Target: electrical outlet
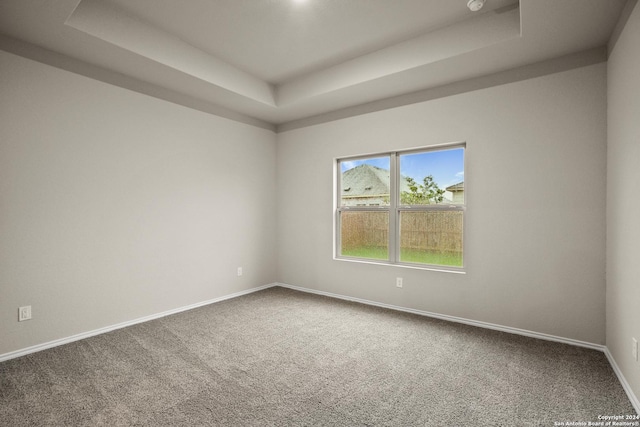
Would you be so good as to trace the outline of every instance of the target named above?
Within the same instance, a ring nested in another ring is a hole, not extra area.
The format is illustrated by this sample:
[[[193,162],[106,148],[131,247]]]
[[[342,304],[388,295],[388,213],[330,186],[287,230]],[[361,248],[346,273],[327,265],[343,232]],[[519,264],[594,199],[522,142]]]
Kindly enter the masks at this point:
[[[19,316],[18,321],[23,321],[28,320],[32,318],[31,307],[32,306],[22,306],[24,307],[19,307]]]
[[[638,341],[634,338],[632,338],[632,353],[633,357],[636,362],[638,361]]]
[[[237,270],[237,276],[241,276],[243,275],[243,271],[242,267],[238,267]]]
[[[401,288],[403,287],[403,278],[401,277],[397,277],[396,280],[396,287]]]

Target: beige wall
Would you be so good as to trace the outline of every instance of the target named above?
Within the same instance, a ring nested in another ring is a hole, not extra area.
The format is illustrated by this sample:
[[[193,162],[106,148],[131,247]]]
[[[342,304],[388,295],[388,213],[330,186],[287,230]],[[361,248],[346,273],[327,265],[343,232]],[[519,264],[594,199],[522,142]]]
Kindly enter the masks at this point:
[[[278,279],[285,283],[405,307],[514,327],[599,344],[605,342],[605,226],[606,130],[606,67],[603,63],[547,76],[285,132],[278,135],[278,264]],[[333,260],[333,159],[339,157],[424,146],[456,141],[467,141],[465,194],[468,206],[466,222],[466,275]],[[404,288],[395,288],[395,277],[404,277]]]
[[[0,354],[233,293],[275,281],[275,136],[272,132],[202,113],[109,85],[0,51],[0,312]],[[33,320],[17,323],[17,310],[22,305],[32,305]],[[244,275],[237,278],[236,267],[244,266]]]
[[[640,341],[640,200],[637,193],[640,186],[640,81],[640,50],[638,46],[640,39],[640,7],[636,5],[610,56],[608,65],[608,137],[607,208],[607,346],[635,395],[640,397],[640,363],[632,359],[632,336]]]

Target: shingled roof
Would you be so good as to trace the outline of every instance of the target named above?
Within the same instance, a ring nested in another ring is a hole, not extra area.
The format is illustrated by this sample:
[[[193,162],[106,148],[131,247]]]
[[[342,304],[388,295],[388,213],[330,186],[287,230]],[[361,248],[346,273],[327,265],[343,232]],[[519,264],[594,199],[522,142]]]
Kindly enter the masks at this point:
[[[389,195],[390,172],[388,170],[371,165],[363,164],[348,170],[342,174],[342,196],[359,196],[364,197],[378,195]],[[408,185],[405,179],[401,179],[401,191],[408,191]]]
[[[464,181],[450,186],[446,188],[446,191],[455,192],[464,190]]]
[[[342,196],[369,196],[374,195],[389,194],[389,182],[390,176],[389,171],[375,166],[363,164],[348,170],[342,174]]]

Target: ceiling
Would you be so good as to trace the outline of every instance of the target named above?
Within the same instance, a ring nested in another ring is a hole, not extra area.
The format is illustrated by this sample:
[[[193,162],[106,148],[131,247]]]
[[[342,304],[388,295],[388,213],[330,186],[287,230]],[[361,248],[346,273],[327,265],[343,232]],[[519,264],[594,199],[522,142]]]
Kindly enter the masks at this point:
[[[136,82],[149,93],[162,92],[165,99],[174,97],[177,103],[205,105],[271,125],[280,125],[350,107],[495,73],[606,45],[620,16],[626,0],[488,0],[479,12],[471,12],[466,6],[467,0],[52,0],[0,0],[0,46],[19,46],[22,54],[30,50],[48,53],[76,64],[86,64],[84,74],[99,79],[107,73],[125,77],[127,82]]]

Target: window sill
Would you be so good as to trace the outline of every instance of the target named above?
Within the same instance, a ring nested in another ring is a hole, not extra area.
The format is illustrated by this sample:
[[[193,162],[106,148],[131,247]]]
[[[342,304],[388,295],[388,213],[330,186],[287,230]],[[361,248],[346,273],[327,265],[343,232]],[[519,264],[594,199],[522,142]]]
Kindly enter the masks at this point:
[[[335,261],[339,261],[363,264],[368,264],[403,268],[410,269],[430,271],[459,274],[465,275],[466,271],[461,268],[430,265],[425,265],[423,266],[415,264],[393,263],[368,259],[358,258],[337,257],[333,256]]]

